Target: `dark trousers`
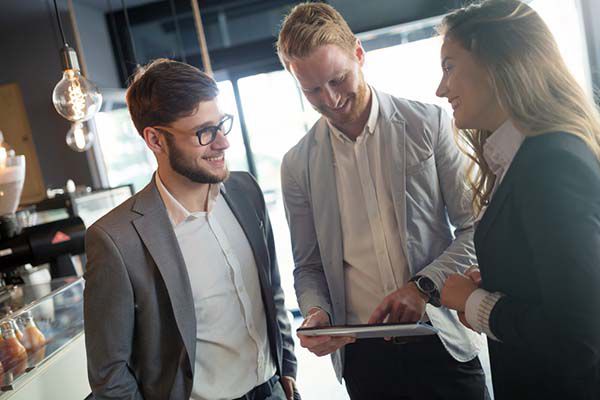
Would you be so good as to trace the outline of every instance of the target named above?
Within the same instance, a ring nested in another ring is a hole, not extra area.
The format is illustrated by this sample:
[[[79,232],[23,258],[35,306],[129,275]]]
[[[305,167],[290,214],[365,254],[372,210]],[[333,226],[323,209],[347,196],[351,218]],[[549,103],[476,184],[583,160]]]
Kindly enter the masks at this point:
[[[378,339],[363,339],[346,346],[344,376],[347,390],[352,400],[485,400],[490,398],[485,385],[485,376],[478,358],[462,363],[455,360],[446,350],[437,336],[432,336],[424,341],[399,344]]]
[[[271,379],[264,383],[254,388],[247,393],[243,396],[239,398],[233,400],[286,400],[285,393],[277,375],[274,375]]]

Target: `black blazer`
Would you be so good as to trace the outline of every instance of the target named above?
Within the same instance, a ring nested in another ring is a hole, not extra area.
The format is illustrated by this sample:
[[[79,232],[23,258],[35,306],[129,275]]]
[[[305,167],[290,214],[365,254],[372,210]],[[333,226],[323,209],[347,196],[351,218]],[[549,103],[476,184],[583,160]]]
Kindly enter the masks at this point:
[[[86,232],[87,271],[84,298],[85,333],[89,380],[95,399],[177,400],[189,399],[193,383],[196,329],[196,322],[191,287],[183,258],[165,208],[153,178],[147,187],[97,221]],[[261,191],[256,182],[248,173],[233,172],[225,184],[222,194],[245,232],[255,257],[265,311],[270,347],[279,375],[296,377],[296,367],[290,323],[287,316],[277,263],[273,234]]]
[[[547,133],[524,141],[476,230],[474,239],[484,290],[506,294],[493,309],[490,318],[490,329],[500,341],[488,340],[495,400],[568,399],[600,400],[600,163],[581,139],[567,133]]]

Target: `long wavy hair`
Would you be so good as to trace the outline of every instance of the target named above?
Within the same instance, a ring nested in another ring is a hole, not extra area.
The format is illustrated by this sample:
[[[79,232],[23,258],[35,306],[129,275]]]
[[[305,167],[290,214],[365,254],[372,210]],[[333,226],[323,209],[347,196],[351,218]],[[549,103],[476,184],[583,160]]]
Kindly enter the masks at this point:
[[[471,53],[486,68],[490,83],[499,104],[524,135],[533,136],[549,132],[561,131],[572,134],[582,139],[600,160],[600,116],[593,100],[588,97],[569,71],[560,53],[554,37],[540,16],[526,4],[517,0],[487,0],[459,9],[446,16],[437,28],[438,33],[449,39],[455,40]],[[475,214],[479,214],[489,201],[496,177],[491,171],[483,156],[483,146],[492,132],[478,129],[458,130],[458,141],[462,151],[471,159],[468,169],[469,184],[473,193],[472,203]]]

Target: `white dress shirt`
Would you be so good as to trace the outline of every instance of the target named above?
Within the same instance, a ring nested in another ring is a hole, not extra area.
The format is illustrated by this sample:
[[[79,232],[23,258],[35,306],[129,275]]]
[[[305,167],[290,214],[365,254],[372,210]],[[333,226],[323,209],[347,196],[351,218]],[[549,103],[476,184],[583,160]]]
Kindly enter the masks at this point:
[[[506,120],[486,141],[483,148],[483,155],[492,172],[495,174],[496,178],[490,199],[495,194],[521,145],[525,138],[523,134],[519,131],[510,120]],[[489,324],[490,317],[493,307],[504,294],[497,292],[492,293],[480,288],[472,293],[467,300],[465,311],[465,316],[467,321],[475,331],[482,333],[495,340],[498,340],[491,331]]]
[[[409,279],[408,265],[402,249],[400,231],[394,209],[391,192],[390,161],[386,155],[390,153],[383,150],[378,124],[379,102],[374,92],[371,88],[371,107],[367,123],[362,132],[354,142],[330,123],[338,200],[340,212],[343,241],[343,250],[346,302],[346,321],[351,324],[366,323],[372,313],[386,295],[403,286]]]
[[[190,212],[173,197],[162,183],[157,172],[156,182],[177,238],[188,272],[192,290],[197,323],[196,338],[195,372],[191,400],[216,400],[237,398],[271,378],[277,371],[270,351],[266,320],[255,259],[248,241],[240,225],[220,192],[220,185],[211,185],[207,212]]]

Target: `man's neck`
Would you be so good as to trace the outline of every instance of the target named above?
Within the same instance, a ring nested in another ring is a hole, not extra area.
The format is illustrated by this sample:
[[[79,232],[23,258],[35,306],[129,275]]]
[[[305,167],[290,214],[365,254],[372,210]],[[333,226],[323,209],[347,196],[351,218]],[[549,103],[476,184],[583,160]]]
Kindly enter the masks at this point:
[[[354,141],[358,138],[363,131],[368,121],[370,113],[371,107],[372,96],[370,88],[367,85],[366,90],[365,99],[365,103],[364,107],[360,112],[359,116],[354,121],[350,121],[346,124],[337,124],[330,121],[333,126],[334,126],[350,139]]]
[[[159,168],[157,172],[162,183],[171,195],[187,210],[191,213],[196,212],[206,212],[208,207],[208,196],[210,188],[210,184],[204,184],[192,182],[187,178],[176,173],[170,170],[162,170]]]

